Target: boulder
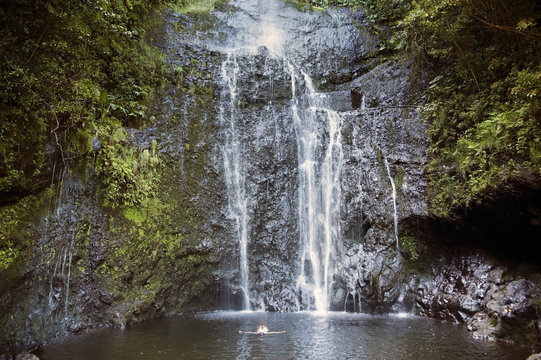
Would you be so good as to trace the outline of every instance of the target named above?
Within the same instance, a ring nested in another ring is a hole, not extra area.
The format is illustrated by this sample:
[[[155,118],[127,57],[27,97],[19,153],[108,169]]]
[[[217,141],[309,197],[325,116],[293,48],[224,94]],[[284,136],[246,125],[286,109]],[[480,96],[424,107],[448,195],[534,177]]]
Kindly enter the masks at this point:
[[[35,355],[28,352],[22,352],[16,356],[16,360],[39,360],[39,357]]]

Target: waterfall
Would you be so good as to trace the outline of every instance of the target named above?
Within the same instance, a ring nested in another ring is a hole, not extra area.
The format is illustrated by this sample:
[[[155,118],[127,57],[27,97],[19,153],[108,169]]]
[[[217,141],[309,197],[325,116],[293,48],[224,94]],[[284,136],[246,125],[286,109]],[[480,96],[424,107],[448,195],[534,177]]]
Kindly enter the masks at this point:
[[[248,263],[247,249],[249,240],[248,217],[248,200],[245,188],[245,172],[243,168],[243,158],[240,137],[237,126],[237,120],[238,116],[236,107],[237,85],[237,77],[239,70],[239,66],[236,60],[236,55],[232,52],[228,52],[226,60],[222,64],[221,73],[224,86],[221,96],[220,109],[218,116],[220,122],[225,128],[225,142],[222,149],[224,167],[228,197],[229,211],[229,215],[234,221],[236,229],[240,252],[240,284],[243,295],[243,309],[250,310]]]
[[[68,320],[70,286],[72,266],[75,244],[75,237],[71,234],[69,242],[65,241],[62,236],[58,236],[59,244],[55,244],[56,250],[53,254],[55,265],[52,275],[49,280],[49,291],[47,304],[52,315],[54,312],[58,318],[60,315],[60,310],[59,306],[63,296],[64,308],[63,306],[64,314],[63,319]],[[48,208],[49,212],[45,218],[46,240],[48,242],[53,241],[53,243],[57,241],[50,237],[55,227],[68,231],[69,225],[67,221],[68,217],[66,211],[69,206],[68,201],[66,184],[69,174],[69,168],[67,167],[61,170],[60,180],[55,191],[52,192]],[[53,166],[53,177],[51,183],[51,189],[54,185],[54,174],[55,166]],[[55,286],[55,281],[62,281],[62,287]],[[53,199],[54,193],[56,191],[56,199]],[[58,251],[58,256],[55,252]]]
[[[335,267],[336,248],[340,235],[340,202],[341,190],[339,178],[343,158],[341,126],[342,118],[338,112],[330,109],[326,94],[317,92],[309,75],[288,55],[286,43],[287,38],[282,15],[284,4],[276,0],[263,3],[247,2],[242,5],[253,21],[229,45],[221,69],[222,91],[218,117],[224,130],[224,142],[222,153],[228,199],[229,217],[234,220],[239,246],[240,286],[243,292],[244,309],[250,308],[250,267],[247,250],[250,239],[250,227],[249,206],[252,200],[246,178],[246,165],[250,160],[242,147],[243,135],[240,131],[243,127],[241,110],[238,106],[240,88],[236,84],[242,77],[246,60],[264,54],[283,64],[279,71],[284,71],[291,79],[290,113],[293,119],[297,145],[299,257],[295,284],[291,284],[297,291],[298,310],[315,310],[322,313],[329,309]],[[277,142],[281,137],[275,117],[275,129],[274,138]],[[271,75],[270,84],[272,93],[273,79]],[[272,108],[273,104],[270,99],[267,106]],[[269,51],[261,50],[261,46],[265,47]],[[283,157],[279,149],[278,158]],[[255,304],[261,300],[253,299]]]
[[[239,131],[239,127],[242,116],[237,107],[237,99],[238,91],[237,84],[240,67],[236,56],[254,56],[259,52],[258,48],[263,46],[276,56],[282,56],[283,35],[278,25],[280,20],[277,16],[278,7],[282,4],[276,1],[262,3],[244,3],[259,21],[242,33],[224,50],[226,57],[222,64],[221,71],[221,78],[223,86],[218,117],[221,125],[225,128],[225,141],[222,149],[223,163],[225,174],[230,218],[234,219],[239,247],[240,287],[243,293],[243,310],[250,310],[251,305],[249,291],[250,291],[248,253],[250,219],[248,212],[249,196],[246,191],[246,184],[244,164],[248,161],[244,156],[242,146],[242,135]],[[277,128],[275,134],[275,139],[279,139],[280,135]],[[268,106],[273,113],[272,102],[269,102]]]
[[[397,249],[399,249],[398,225],[397,206],[396,197],[397,199],[395,183],[391,175],[391,174],[388,162],[386,155],[382,152],[385,168],[391,185],[392,191],[391,198],[392,196],[393,208],[393,215],[394,231],[394,235]]]
[[[309,76],[303,72],[303,78],[306,89],[304,108],[299,108],[301,101],[297,94],[297,84],[301,81],[295,76],[294,67],[290,66],[292,82],[292,102],[291,107],[296,126],[299,170],[299,228],[301,249],[300,270],[297,282],[298,292],[302,294],[307,291],[313,299],[315,310],[322,313],[328,310],[334,272],[334,258],[335,248],[340,232],[339,216],[340,196],[340,185],[339,181],[340,169],[343,156],[341,138],[341,118],[338,113],[325,107],[325,95],[317,93]],[[303,305],[311,308],[312,298],[308,304],[305,298]]]

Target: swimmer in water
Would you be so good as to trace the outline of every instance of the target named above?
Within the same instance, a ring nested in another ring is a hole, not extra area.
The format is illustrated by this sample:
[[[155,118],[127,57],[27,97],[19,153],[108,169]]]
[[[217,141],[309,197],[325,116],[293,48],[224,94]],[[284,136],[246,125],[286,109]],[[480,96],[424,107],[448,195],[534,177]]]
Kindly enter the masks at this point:
[[[286,331],[270,332],[268,329],[265,325],[260,325],[257,329],[257,331],[253,332],[243,331],[239,331],[239,333],[252,334],[262,335],[277,334],[282,334],[286,333]]]

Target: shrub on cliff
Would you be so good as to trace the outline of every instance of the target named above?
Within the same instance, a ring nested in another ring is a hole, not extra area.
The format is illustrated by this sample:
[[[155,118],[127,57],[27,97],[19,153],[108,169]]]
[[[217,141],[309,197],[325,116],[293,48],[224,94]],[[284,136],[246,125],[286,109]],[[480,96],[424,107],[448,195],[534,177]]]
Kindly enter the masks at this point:
[[[430,135],[429,198],[433,212],[438,215],[445,215],[453,208],[467,206],[481,194],[522,169],[534,168],[538,173],[541,169],[541,73],[540,52],[541,30],[538,23],[541,16],[541,9],[534,0],[521,1],[453,0],[438,2],[423,0],[414,3],[414,7],[401,22],[402,32],[395,40],[413,56],[419,64],[432,70],[432,79],[426,93],[427,105],[424,116],[430,121]]]

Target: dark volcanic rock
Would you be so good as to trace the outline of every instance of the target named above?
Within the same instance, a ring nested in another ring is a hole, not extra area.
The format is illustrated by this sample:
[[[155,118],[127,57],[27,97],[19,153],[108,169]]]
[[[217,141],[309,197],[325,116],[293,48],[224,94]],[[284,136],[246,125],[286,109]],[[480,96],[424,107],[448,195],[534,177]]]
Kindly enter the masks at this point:
[[[537,301],[541,295],[541,277],[534,268],[530,269],[523,267],[516,269],[503,265],[493,257],[485,254],[473,254],[471,250],[445,255],[441,252],[439,263],[433,263],[431,273],[420,277],[416,284],[416,304],[420,314],[466,324],[474,337],[487,340],[505,339],[536,348],[540,347],[539,337],[540,333],[535,314],[539,305]]]

